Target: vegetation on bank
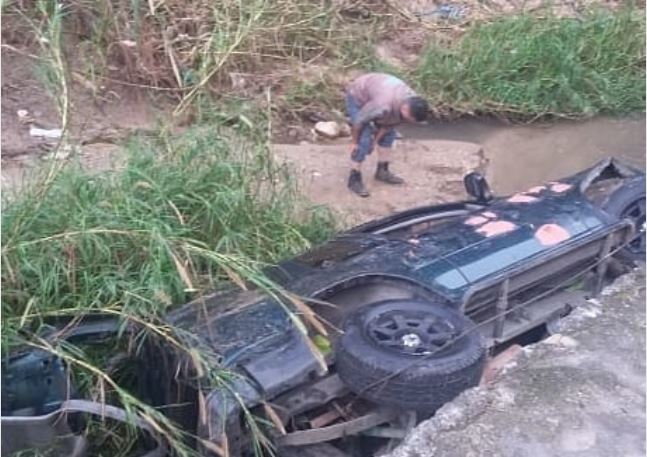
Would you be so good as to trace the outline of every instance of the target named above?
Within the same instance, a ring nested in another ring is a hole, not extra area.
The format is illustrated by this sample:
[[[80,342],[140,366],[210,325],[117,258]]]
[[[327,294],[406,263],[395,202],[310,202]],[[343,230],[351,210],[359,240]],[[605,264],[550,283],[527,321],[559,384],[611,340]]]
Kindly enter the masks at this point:
[[[418,68],[414,72],[414,78],[435,105],[462,112],[493,113],[516,116],[589,116],[600,113],[609,114],[621,114],[645,111],[645,15],[643,10],[624,9],[615,14],[596,11],[577,18],[519,16],[505,17],[489,23],[475,24],[457,44],[446,48],[431,43],[423,55]]]
[[[272,162],[264,142],[227,138],[212,124],[208,127],[195,127],[178,138],[161,137],[155,140],[135,140],[129,145],[127,163],[123,169],[92,175],[72,165],[56,175],[47,189],[35,186],[15,199],[4,201],[2,223],[2,301],[5,317],[78,306],[98,309],[109,304],[119,304],[131,313],[160,315],[168,305],[182,303],[194,294],[211,288],[230,275],[240,274],[245,263],[273,262],[304,249],[327,236],[332,228],[332,222],[326,211],[306,208],[299,200],[287,171]]]
[[[645,110],[645,9],[628,3],[613,10],[598,5],[565,18],[552,13],[550,3],[532,13],[471,18],[468,8],[466,20],[438,19],[435,25],[423,24],[396,7],[398,2],[329,3],[312,0],[251,1],[205,0],[151,2],[73,1],[62,5],[50,0],[34,0],[30,2],[6,2],[2,13],[11,25],[3,34],[41,47],[48,86],[58,94],[70,89],[60,81],[66,72],[92,89],[112,82],[139,85],[176,100],[175,114],[180,114],[206,100],[221,100],[226,93],[264,102],[270,88],[275,114],[291,120],[306,117],[313,111],[344,107],[341,92],[349,71],[389,71],[402,75],[430,97],[439,113],[476,113],[528,118],[545,115],[568,116],[590,116],[598,113],[617,114]],[[385,40],[396,41],[413,29],[426,44],[420,49],[416,65],[400,65],[380,59],[375,46]]]
[[[128,145],[124,168],[99,174],[88,172],[71,162],[60,170],[44,169],[42,177],[10,198],[5,192],[2,211],[2,340],[4,352],[25,345],[56,354],[71,366],[84,394],[123,406],[156,424],[180,456],[192,454],[185,444],[185,433],[135,394],[128,379],[107,370],[106,360],[117,352],[136,353],[146,335],[160,341],[193,362],[195,372],[205,373],[204,385],[226,382],[228,374],[218,369],[216,355],[198,349],[164,321],[164,314],[172,307],[222,286],[225,281],[240,287],[258,287],[277,294],[262,268],[327,238],[334,228],[332,216],[324,209],[309,207],[299,196],[287,170],[271,161],[265,134],[249,127],[249,121],[239,116],[236,128],[222,126],[216,118],[175,138],[162,133],[157,138],[135,139]],[[74,347],[62,341],[48,342],[42,338],[44,326],[58,321],[72,323],[81,316],[94,314],[117,317],[125,324],[135,324],[140,331],[133,340],[111,343],[102,351]],[[136,434],[105,433],[105,423],[99,435],[102,446],[113,446],[110,455],[127,455],[136,441]],[[260,430],[254,435],[260,442],[263,436]]]

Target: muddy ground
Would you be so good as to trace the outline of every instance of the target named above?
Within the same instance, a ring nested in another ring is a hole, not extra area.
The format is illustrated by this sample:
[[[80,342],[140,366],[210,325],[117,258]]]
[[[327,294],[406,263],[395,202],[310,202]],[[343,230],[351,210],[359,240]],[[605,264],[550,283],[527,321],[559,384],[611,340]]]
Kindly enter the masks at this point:
[[[603,156],[617,155],[640,167],[645,167],[645,115],[640,114],[626,119],[599,118],[583,122],[565,122],[530,126],[505,124],[485,119],[465,119],[450,123],[435,119],[425,127],[405,127],[401,129],[404,139],[395,146],[392,168],[406,179],[405,186],[393,187],[377,183],[372,178],[376,158],[371,156],[365,165],[365,178],[373,196],[361,200],[345,189],[348,170],[348,139],[273,146],[277,157],[290,162],[295,170],[304,193],[315,203],[328,205],[337,210],[345,226],[417,205],[454,200],[464,197],[461,181],[462,174],[472,170],[484,171],[496,192],[506,194],[549,179],[554,179],[587,167]],[[88,87],[89,82],[76,79],[73,83],[71,141],[82,146],[77,152],[89,169],[100,170],[112,167],[120,151],[119,146],[130,134],[152,132],[160,122],[168,121],[169,98],[152,96],[134,88],[107,82],[100,87]],[[48,129],[60,127],[56,105],[38,78],[38,66],[33,59],[3,48],[2,53],[2,190],[15,189],[33,174],[34,165],[47,160],[56,141],[33,137],[29,133],[31,126]],[[18,116],[19,109],[28,111],[27,119]]]
[[[273,148],[278,159],[290,163],[299,178],[301,189],[310,200],[330,207],[343,218],[340,224],[346,226],[363,222],[409,208],[426,204],[447,202],[466,197],[461,180],[465,173],[472,171],[484,171],[487,164],[479,144],[453,141],[417,140],[404,140],[395,145],[393,171],[406,179],[404,186],[394,186],[378,182],[373,177],[377,160],[374,153],[363,165],[364,181],[372,195],[368,198],[361,198],[346,190],[349,168],[349,146],[346,142],[324,145],[319,144],[301,145],[277,145]]]

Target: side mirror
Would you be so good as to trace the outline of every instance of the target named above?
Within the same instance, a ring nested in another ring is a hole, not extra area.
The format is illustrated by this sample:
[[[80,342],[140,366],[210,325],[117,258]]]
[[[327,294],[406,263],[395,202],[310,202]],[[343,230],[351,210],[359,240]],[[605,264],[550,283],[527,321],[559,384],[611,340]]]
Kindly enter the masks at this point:
[[[485,203],[491,200],[493,196],[485,177],[479,173],[475,172],[471,172],[464,177],[463,181],[467,194],[473,197],[478,203]]]

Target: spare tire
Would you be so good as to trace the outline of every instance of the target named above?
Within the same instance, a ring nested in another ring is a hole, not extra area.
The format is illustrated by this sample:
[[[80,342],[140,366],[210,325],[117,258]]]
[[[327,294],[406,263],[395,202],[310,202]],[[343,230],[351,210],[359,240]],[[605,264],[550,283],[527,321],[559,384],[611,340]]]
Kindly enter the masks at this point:
[[[645,176],[638,176],[627,181],[607,198],[602,205],[602,209],[606,212],[621,219],[626,218],[630,219],[634,224],[636,232],[636,237],[624,248],[618,252],[617,257],[628,263],[645,262],[645,233],[644,229],[645,221],[645,200],[646,196],[645,187]]]
[[[413,410],[426,414],[431,413],[466,389],[478,385],[483,371],[486,351],[480,335],[471,321],[460,312],[445,305],[412,300],[388,300],[363,307],[351,315],[346,322],[343,335],[338,342],[336,349],[336,365],[337,373],[350,390],[362,397],[379,404],[406,410]]]

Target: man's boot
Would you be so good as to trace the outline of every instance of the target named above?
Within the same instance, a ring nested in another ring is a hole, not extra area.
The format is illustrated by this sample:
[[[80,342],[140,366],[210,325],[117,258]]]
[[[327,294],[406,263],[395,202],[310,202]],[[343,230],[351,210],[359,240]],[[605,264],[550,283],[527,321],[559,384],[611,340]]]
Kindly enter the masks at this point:
[[[370,195],[368,191],[363,184],[361,172],[357,170],[351,170],[348,182],[348,188],[353,192],[362,197],[367,197]]]
[[[389,162],[378,162],[377,170],[375,175],[375,179],[382,182],[395,185],[404,183],[404,180],[391,172],[388,168]]]

